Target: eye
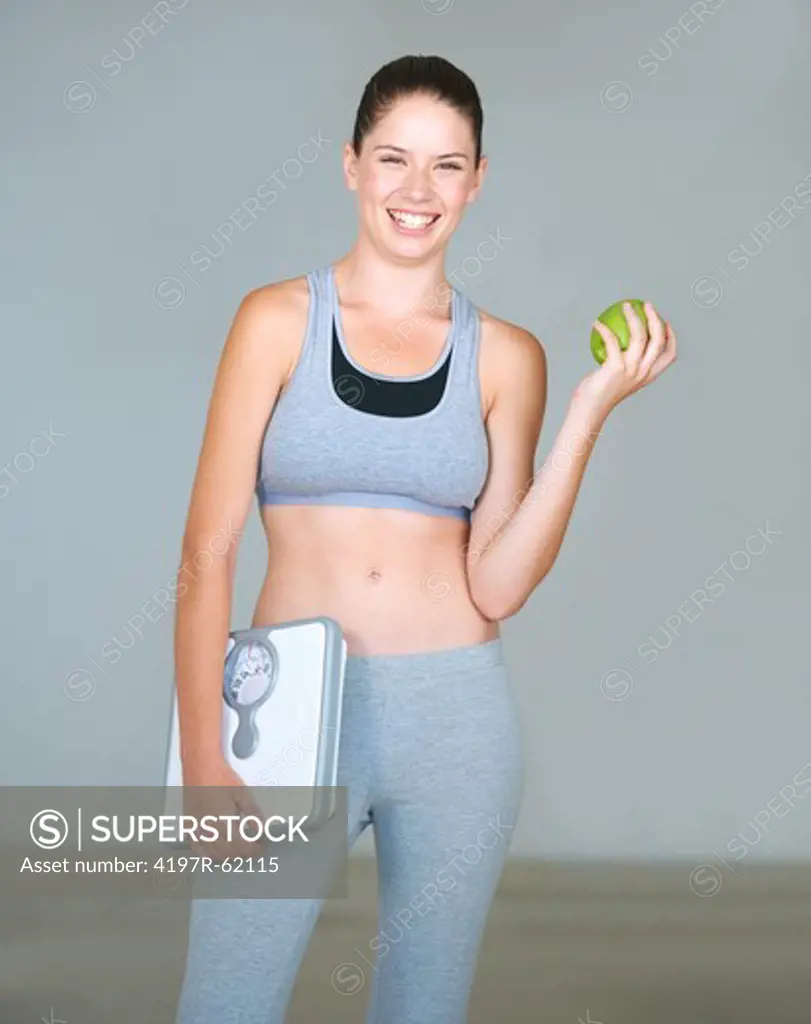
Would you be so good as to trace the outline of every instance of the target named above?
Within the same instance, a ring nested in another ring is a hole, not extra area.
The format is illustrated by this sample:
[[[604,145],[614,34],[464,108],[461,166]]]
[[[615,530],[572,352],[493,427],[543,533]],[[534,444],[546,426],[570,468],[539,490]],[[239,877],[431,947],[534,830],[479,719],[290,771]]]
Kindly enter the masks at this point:
[[[390,156],[384,156],[380,158],[380,162],[395,163],[403,163],[405,162],[402,157],[394,156],[388,155]]]
[[[449,161],[439,163],[437,166],[444,169],[459,170],[463,169],[459,163]]]

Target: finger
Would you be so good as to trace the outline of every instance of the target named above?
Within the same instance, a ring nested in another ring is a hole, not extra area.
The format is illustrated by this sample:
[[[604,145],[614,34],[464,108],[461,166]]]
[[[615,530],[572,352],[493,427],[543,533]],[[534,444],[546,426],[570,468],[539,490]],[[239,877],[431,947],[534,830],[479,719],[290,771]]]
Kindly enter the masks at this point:
[[[665,351],[670,356],[671,362],[675,361],[677,354],[677,339],[676,334],[671,325],[668,321],[666,325],[666,342]]]
[[[648,338],[647,330],[643,322],[632,305],[628,302],[623,302],[623,311],[629,327],[630,337],[628,346],[624,354],[625,358],[625,364],[631,373],[635,375],[643,355]]]
[[[251,817],[260,823],[263,829],[267,815],[260,805],[258,798],[247,784],[246,784],[239,787],[234,795],[236,803],[244,817]],[[265,844],[265,838],[260,834],[256,839],[252,838],[259,829],[253,821],[248,834],[251,838],[245,840],[249,853],[256,854]]]
[[[666,326],[666,342],[664,348],[650,368],[643,383],[648,384],[654,380],[666,369],[676,361],[675,334],[668,323]]]
[[[212,842],[208,851],[208,855],[218,862],[226,859],[227,853],[222,843],[218,841],[219,842]]]
[[[232,794],[233,801],[236,812],[243,818],[253,818],[264,823],[264,816],[248,786],[239,786]],[[248,840],[244,840],[252,849],[256,844]]]
[[[248,786],[238,788],[234,795],[237,804],[246,815],[253,815],[260,818],[262,817],[262,813],[257,802]]]
[[[665,348],[666,338],[665,327],[659,315],[651,303],[646,301],[644,305],[650,336],[642,358],[637,369],[637,378],[641,381],[645,381],[653,366]]]
[[[225,828],[223,823],[218,820],[213,826],[216,831],[216,835],[213,839],[209,838],[202,840],[200,845],[204,847],[207,855],[218,861],[224,860],[225,854]],[[203,810],[203,816],[219,818],[221,815],[221,808],[210,807],[206,810]],[[210,836],[211,830],[206,828],[206,835]]]
[[[241,810],[236,801],[235,795],[241,787],[227,785],[212,787],[211,802],[208,812],[217,819],[216,830],[216,837],[211,845],[213,855],[219,861],[225,861],[242,852],[241,847],[246,843],[241,834],[239,820],[233,820],[235,816],[242,817]]]
[[[677,354],[677,338],[671,324],[668,321],[665,325],[665,343],[661,352],[657,359],[653,365],[652,370],[660,372],[668,366],[675,362]]]
[[[247,786],[239,789],[234,795],[234,799],[237,810],[243,818],[256,818],[260,823],[264,823],[264,817]],[[241,835],[238,838],[242,851],[250,855],[258,853],[263,841],[261,835],[256,839],[248,838]],[[256,833],[257,829],[252,821],[248,836],[252,836]]]
[[[209,839],[204,840],[200,839],[194,846],[196,852],[204,856],[212,857],[214,859],[220,859],[220,846],[219,841],[213,841]]]
[[[643,303],[647,321],[649,338],[648,345],[652,342],[662,348],[665,343],[665,326],[663,320],[654,306],[650,301],[646,300]]]
[[[244,852],[243,848],[246,844],[246,840],[242,837],[239,821],[232,820],[221,824],[216,841],[213,845],[215,849],[217,858],[222,861],[227,860]],[[233,806],[230,811],[233,812]]]
[[[603,365],[617,366],[623,364],[622,352],[617,338],[609,328],[599,320],[594,320],[592,325],[598,332],[605,343],[606,349],[606,358]]]

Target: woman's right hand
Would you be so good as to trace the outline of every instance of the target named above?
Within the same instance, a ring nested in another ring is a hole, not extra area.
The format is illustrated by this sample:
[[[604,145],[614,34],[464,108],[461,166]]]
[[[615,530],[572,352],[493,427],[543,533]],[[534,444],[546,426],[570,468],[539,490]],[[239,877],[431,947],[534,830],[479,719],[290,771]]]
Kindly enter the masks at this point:
[[[206,816],[218,818],[255,816],[264,823],[265,816],[256,804],[249,787],[222,755],[204,761],[183,764],[183,800],[184,814],[193,815],[201,837],[210,836],[215,827],[219,833],[216,839],[198,837],[197,841],[190,843],[195,852],[222,860],[235,856],[256,856],[261,853],[262,841],[248,841],[239,835],[237,821],[210,822],[211,828],[200,828],[200,822]],[[249,832],[252,836],[256,830],[252,827]],[[230,827],[232,839],[228,841]]]

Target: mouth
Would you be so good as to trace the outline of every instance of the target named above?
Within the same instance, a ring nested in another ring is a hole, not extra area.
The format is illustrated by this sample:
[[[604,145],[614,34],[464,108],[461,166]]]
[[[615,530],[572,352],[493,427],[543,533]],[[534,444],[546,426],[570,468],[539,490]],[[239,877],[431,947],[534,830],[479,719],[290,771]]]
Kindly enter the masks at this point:
[[[428,234],[440,219],[441,214],[437,213],[424,214],[396,208],[387,208],[388,215],[400,233],[412,236],[418,236]]]

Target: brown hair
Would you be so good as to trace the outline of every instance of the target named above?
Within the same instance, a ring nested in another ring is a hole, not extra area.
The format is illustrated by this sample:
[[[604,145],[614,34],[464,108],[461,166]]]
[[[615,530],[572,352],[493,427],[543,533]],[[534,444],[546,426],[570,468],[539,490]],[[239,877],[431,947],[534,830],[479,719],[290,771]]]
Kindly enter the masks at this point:
[[[355,154],[359,155],[364,138],[391,109],[399,99],[416,94],[425,94],[445,102],[468,119],[475,141],[475,158],[477,166],[482,154],[483,113],[478,92],[472,79],[450,62],[439,56],[409,55],[396,59],[381,67],[366,84],[357,112],[352,141]]]

